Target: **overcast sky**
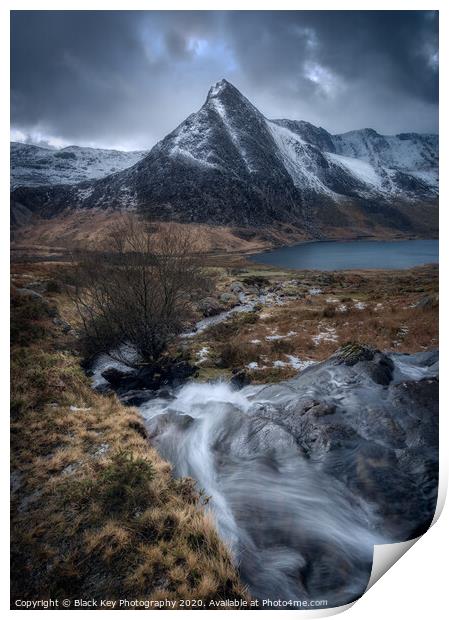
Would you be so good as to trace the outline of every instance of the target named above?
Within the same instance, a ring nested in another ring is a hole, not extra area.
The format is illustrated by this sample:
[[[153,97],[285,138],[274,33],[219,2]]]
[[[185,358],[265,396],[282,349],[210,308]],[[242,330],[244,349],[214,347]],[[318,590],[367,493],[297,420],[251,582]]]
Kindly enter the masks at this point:
[[[335,133],[366,127],[388,134],[411,131],[438,132],[438,17],[436,12],[414,11],[383,12],[379,11],[217,12],[151,12],[17,11],[12,13],[11,50],[11,83],[12,139],[61,146],[75,144],[128,150],[149,148],[203,104],[211,85],[222,78],[228,79],[268,117],[306,120]]]

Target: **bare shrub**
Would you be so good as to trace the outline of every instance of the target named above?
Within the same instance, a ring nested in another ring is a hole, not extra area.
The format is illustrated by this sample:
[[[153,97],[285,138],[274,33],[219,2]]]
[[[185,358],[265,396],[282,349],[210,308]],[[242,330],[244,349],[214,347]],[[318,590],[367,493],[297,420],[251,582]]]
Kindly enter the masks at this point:
[[[325,318],[331,318],[335,316],[336,314],[336,310],[334,306],[330,304],[327,304],[324,308],[322,312],[322,317]]]
[[[244,366],[251,362],[259,359],[259,351],[255,346],[249,343],[243,342],[238,338],[234,338],[224,343],[219,350],[219,367],[226,368],[230,368]]]
[[[123,360],[123,352],[129,344],[136,350],[140,363],[152,363],[159,359],[175,336],[183,330],[192,316],[193,301],[203,295],[211,283],[202,270],[202,254],[200,242],[187,229],[175,224],[167,224],[155,230],[132,218],[124,218],[111,234],[110,242],[102,251],[74,256],[76,276],[74,299],[83,324],[83,337],[85,354],[89,356],[102,352],[108,352],[122,361],[129,363],[129,355]]]
[[[273,352],[279,354],[291,354],[295,352],[295,343],[290,339],[279,339],[271,342],[271,347]]]

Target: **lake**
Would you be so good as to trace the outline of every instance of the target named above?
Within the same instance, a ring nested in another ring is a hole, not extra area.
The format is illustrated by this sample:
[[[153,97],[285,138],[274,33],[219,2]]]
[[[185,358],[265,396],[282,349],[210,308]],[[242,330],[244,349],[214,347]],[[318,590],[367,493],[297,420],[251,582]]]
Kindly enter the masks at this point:
[[[404,269],[419,265],[438,262],[439,248],[439,240],[397,240],[391,241],[355,240],[353,241],[325,241],[301,243],[290,247],[284,247],[270,251],[252,255],[251,260],[260,263],[288,268],[322,270],[361,269]]]

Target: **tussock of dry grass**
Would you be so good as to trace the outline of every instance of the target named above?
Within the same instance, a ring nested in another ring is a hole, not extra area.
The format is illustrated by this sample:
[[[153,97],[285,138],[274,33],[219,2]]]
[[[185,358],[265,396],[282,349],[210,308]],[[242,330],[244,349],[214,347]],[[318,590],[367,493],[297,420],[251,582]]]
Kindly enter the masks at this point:
[[[247,597],[226,548],[219,538],[210,518],[201,505],[206,502],[190,479],[173,479],[169,464],[162,460],[145,438],[145,431],[137,411],[122,406],[114,396],[101,396],[94,393],[79,366],[79,359],[67,350],[68,339],[58,334],[46,309],[31,308],[29,298],[15,298],[13,303],[12,390],[12,598],[32,599],[88,597],[164,599],[195,598],[218,599]]]

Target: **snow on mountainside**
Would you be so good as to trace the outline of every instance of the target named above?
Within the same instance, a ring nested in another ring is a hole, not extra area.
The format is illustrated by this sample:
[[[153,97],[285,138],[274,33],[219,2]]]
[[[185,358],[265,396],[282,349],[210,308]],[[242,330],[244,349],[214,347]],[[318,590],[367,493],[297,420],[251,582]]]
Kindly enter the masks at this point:
[[[336,153],[342,155],[367,161],[375,168],[399,171],[424,181],[437,190],[438,186],[438,135],[409,133],[392,136],[382,136],[372,129],[364,129],[333,136],[333,141]]]
[[[147,155],[131,167],[96,181],[85,182],[73,187],[20,188],[13,193],[13,205],[20,212],[36,212],[45,217],[50,217],[67,208],[91,208],[136,209],[155,219],[237,226],[265,226],[275,222],[291,223],[313,236],[330,227],[350,230],[356,220],[364,231],[373,227],[412,231],[420,227],[419,217],[425,222],[423,207],[435,208],[438,192],[438,140],[436,136],[409,134],[382,136],[370,129],[335,135],[304,121],[268,120],[229,82],[223,79],[211,88],[203,106],[157,144]]]
[[[345,167],[357,178],[383,193],[398,194],[408,190],[405,174],[413,186],[413,180],[423,183],[429,192],[438,192],[438,135],[410,133],[391,136],[382,136],[372,129],[356,130],[342,134],[332,135],[323,128],[314,126],[304,121],[293,121],[281,119],[272,122],[294,133],[302,140],[317,147],[330,160]]]
[[[146,151],[139,151],[129,152],[74,146],[58,149],[46,148],[24,143],[12,142],[10,146],[11,162],[11,183],[12,189],[22,186],[32,187],[45,185],[64,184],[75,184],[87,180],[97,179],[132,166],[146,155]]]
[[[335,164],[344,168],[354,177],[360,179],[360,181],[380,191],[382,187],[382,179],[376,172],[373,166],[368,162],[358,159],[341,155],[337,155],[333,153],[326,153],[327,159],[334,162]]]

